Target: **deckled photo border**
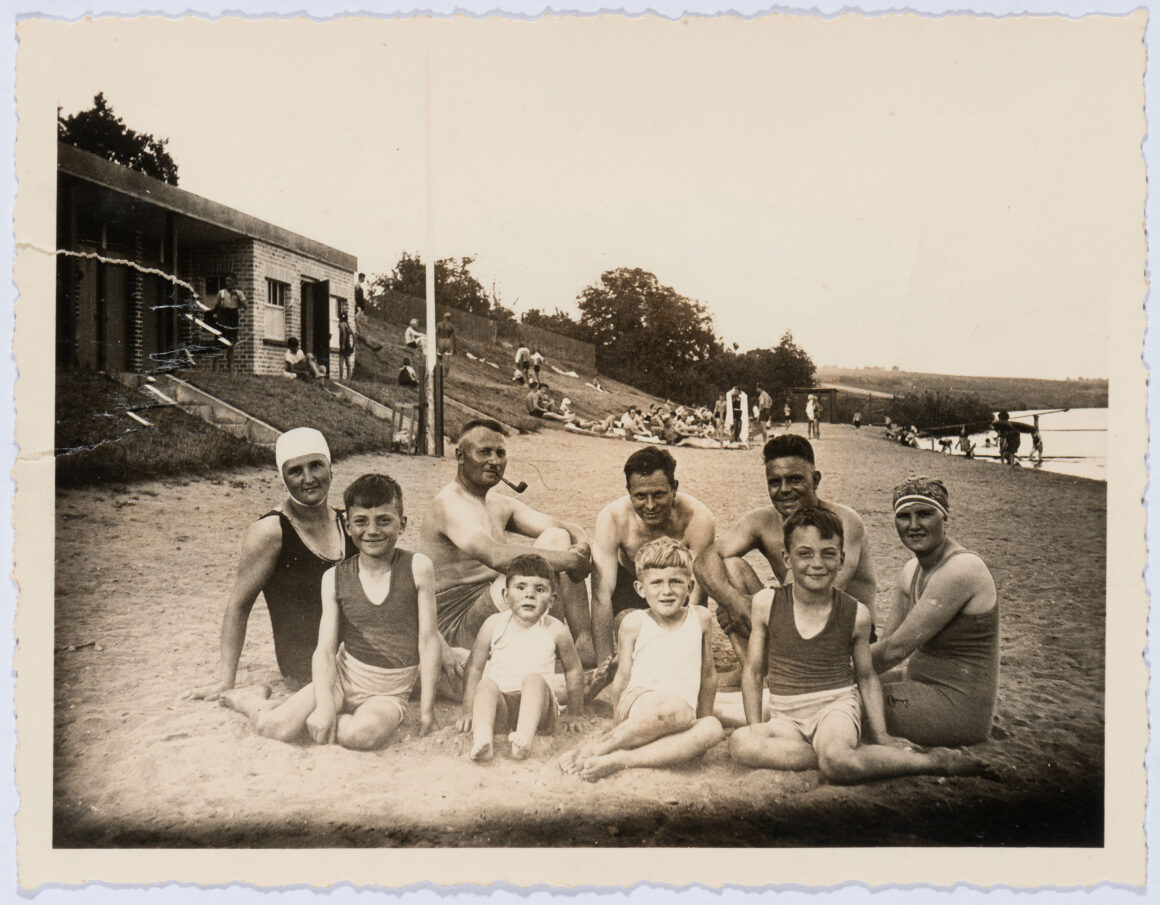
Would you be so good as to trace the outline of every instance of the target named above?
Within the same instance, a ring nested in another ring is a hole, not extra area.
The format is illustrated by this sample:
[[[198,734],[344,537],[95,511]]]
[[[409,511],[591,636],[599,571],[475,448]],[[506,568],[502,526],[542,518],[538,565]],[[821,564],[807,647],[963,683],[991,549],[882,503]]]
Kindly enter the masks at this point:
[[[642,878],[665,884],[748,885],[769,872],[754,873],[755,858],[785,858],[787,883],[824,886],[827,862],[866,864],[865,883],[890,884],[904,862],[952,855],[945,850],[772,850],[707,852],[697,869],[689,869],[689,851],[540,851],[534,859],[519,851],[326,851],[307,859],[299,852],[166,852],[158,851],[52,852],[50,836],[37,823],[37,808],[51,812],[38,795],[51,792],[51,724],[47,759],[35,745],[36,726],[30,717],[15,724],[30,747],[21,780],[17,826],[22,887],[79,883],[95,873],[111,877],[110,863],[122,859],[120,882],[226,883],[239,876],[256,885],[351,883],[372,886],[390,875],[393,884],[476,882],[482,874],[471,872],[475,860],[513,885],[546,884],[557,887],[621,886]],[[52,500],[52,406],[37,404],[46,366],[51,387],[51,355],[41,362],[19,351],[28,334],[21,318],[34,322],[36,313],[20,303],[32,299],[36,288],[53,286],[52,259],[16,248],[15,278],[22,294],[16,306],[17,358],[22,380],[16,387],[16,439],[21,448],[15,471],[20,490],[15,499],[16,552],[22,599],[51,599],[51,565],[47,587],[24,567],[21,556],[52,547],[53,523],[37,506]],[[953,850],[953,875],[938,869],[926,882],[1021,885],[1024,876],[1035,886],[1072,887],[1108,879],[1125,885],[1142,882],[1143,854],[1135,827],[1111,820],[1117,807],[1140,819],[1141,800],[1115,801],[1120,791],[1139,792],[1139,772],[1126,763],[1121,773],[1112,770],[1115,745],[1108,744],[1108,826],[1104,850]],[[1110,379],[1115,396],[1110,417],[1109,472],[1140,477],[1123,482],[1113,498],[1109,482],[1109,525],[1121,525],[1129,540],[1143,534],[1144,518],[1135,502],[1144,486],[1145,429],[1137,416],[1146,403],[1143,367],[1138,359],[1144,328],[1143,312],[1127,311],[1114,323],[1113,347],[1124,354],[1112,356]],[[17,129],[17,241],[52,245],[54,211],[50,206],[46,236],[31,199],[55,196],[55,153],[46,153],[34,112]],[[17,614],[16,711],[52,715],[51,662],[46,675],[34,658],[44,633],[31,623],[35,614],[24,608]],[[1108,656],[1108,726],[1118,726],[1116,711],[1139,712],[1135,694],[1143,689],[1143,664],[1126,655],[1121,663]],[[1141,606],[1144,594],[1135,576],[1144,558],[1136,540],[1128,557],[1114,560],[1109,544],[1108,600],[1118,606],[1126,598]],[[1145,613],[1133,611],[1132,619],[1113,619],[1109,605],[1107,651],[1130,652],[1139,648]],[[1116,743],[1139,750],[1147,729],[1127,717]],[[41,11],[71,17],[81,11],[66,4],[40,4]],[[1032,12],[1080,14],[1087,8],[1053,5]],[[303,4],[269,4],[262,11],[297,12]],[[150,9],[185,11],[178,3],[150,4]],[[88,889],[99,900],[117,895],[116,890]],[[0,331],[13,323],[8,305],[0,319]],[[164,894],[177,898],[194,890],[169,888]],[[16,84],[17,104],[27,88]],[[933,12],[929,5],[915,4],[919,12]],[[1148,199],[1149,223],[1155,201]],[[1156,78],[1150,64],[1149,85]]]

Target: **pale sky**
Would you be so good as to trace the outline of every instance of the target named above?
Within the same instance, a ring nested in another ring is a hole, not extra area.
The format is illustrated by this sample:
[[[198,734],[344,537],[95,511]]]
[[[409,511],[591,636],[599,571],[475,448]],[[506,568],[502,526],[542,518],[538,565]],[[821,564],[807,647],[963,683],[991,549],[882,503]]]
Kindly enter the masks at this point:
[[[478,21],[370,20],[336,22],[116,20],[22,24],[20,49],[30,77],[48,83],[66,114],[84,109],[101,90],[129,126],[169,139],[182,187],[357,255],[362,271],[388,272],[403,250],[425,253],[427,174],[433,183],[435,256],[478,256],[472,272],[510,307],[576,312],[575,296],[608,268],[639,266],[710,309],[721,339],[745,349],[774,345],[787,328],[816,363],[1007,376],[1108,376],[1108,306],[1143,303],[1143,55],[1140,17],[1083,19],[881,16],[832,19],[779,15],[759,19]],[[431,161],[427,167],[425,69],[431,72]]]

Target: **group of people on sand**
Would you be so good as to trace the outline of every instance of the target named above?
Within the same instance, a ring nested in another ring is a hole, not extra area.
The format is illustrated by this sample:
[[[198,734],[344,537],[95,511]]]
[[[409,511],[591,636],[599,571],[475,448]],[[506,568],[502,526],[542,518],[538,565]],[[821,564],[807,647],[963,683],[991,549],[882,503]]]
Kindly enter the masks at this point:
[[[625,767],[656,767],[690,762],[729,736],[729,754],[740,765],[792,770],[817,768],[828,781],[841,783],[914,773],[959,774],[981,770],[978,759],[953,749],[988,737],[997,699],[999,610],[994,583],[984,561],[948,537],[949,494],[939,479],[911,476],[893,491],[894,525],[910,552],[886,620],[878,619],[876,573],[862,518],[847,506],[817,496],[821,477],[808,439],[787,433],[765,443],[763,457],[769,500],[719,535],[711,509],[678,488],[675,459],[665,449],[647,445],[630,454],[624,466],[627,493],[600,509],[591,541],[580,524],[535,510],[497,489],[507,468],[506,440],[500,424],[485,419],[468,423],[456,444],[456,476],[426,506],[415,553],[397,546],[407,523],[402,488],[386,474],[363,474],[346,489],[341,510],[330,507],[331,463],[326,439],[313,428],[296,428],[279,437],[275,457],[288,497],[249,528],[222,623],[218,679],[190,696],[217,699],[248,717],[261,735],[289,741],[303,736],[359,749],[382,747],[398,729],[418,685],[420,736],[434,729],[436,694],[463,701],[458,729],[471,733],[470,759],[483,762],[495,756],[495,732],[507,730],[510,756],[528,758],[536,735],[578,723],[599,693],[613,706],[612,724],[562,757],[560,768],[593,781]],[[278,667],[295,693],[275,703],[267,686],[235,688],[248,617],[260,592],[269,609]],[[718,692],[709,600],[740,662],[740,693]],[[774,575],[767,585],[743,557],[753,550],[763,555]]]

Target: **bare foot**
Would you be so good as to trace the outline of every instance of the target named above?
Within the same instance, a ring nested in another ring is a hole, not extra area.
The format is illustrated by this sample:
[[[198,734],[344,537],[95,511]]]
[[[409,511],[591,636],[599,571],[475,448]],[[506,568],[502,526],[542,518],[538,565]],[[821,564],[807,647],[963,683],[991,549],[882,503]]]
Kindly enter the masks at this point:
[[[562,772],[569,774],[575,774],[579,773],[585,760],[592,756],[590,749],[588,745],[582,745],[566,753],[562,756],[559,762],[559,766]]]
[[[933,760],[940,773],[950,776],[961,776],[980,775],[986,772],[985,765],[974,757],[964,752],[948,748],[932,748],[928,753]]]
[[[595,782],[624,768],[613,753],[608,755],[596,755],[588,757],[581,766],[580,775],[585,781]]]
[[[494,753],[492,741],[476,743],[469,752],[469,757],[473,762],[482,763],[491,762]]]
[[[510,749],[510,756],[516,760],[525,760],[530,755],[531,751],[532,739],[524,740],[518,737],[514,731],[509,735]]]
[[[267,684],[232,689],[222,693],[218,699],[219,703],[248,717],[253,718],[261,709],[270,696],[271,690]]]
[[[586,686],[584,698],[586,703],[590,703],[599,693],[611,683],[615,676],[617,667],[617,659],[615,654],[607,658],[596,667],[585,674],[585,682]]]

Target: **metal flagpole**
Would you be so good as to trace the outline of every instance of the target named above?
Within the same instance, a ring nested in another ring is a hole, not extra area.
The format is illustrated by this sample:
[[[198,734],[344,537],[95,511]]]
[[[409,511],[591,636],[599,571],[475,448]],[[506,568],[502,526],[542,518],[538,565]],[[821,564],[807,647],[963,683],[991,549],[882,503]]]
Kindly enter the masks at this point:
[[[425,424],[426,430],[424,440],[426,453],[433,456],[436,452],[437,446],[435,432],[435,389],[434,370],[436,362],[435,265],[433,215],[433,186],[431,136],[432,130],[430,57],[428,53],[425,58],[426,80],[426,237],[425,268],[426,358],[425,402],[427,413]]]

